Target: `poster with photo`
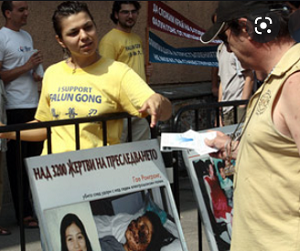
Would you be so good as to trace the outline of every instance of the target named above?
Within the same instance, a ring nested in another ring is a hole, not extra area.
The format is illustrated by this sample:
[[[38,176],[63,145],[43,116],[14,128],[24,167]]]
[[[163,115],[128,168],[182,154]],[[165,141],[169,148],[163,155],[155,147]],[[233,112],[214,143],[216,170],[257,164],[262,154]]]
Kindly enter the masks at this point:
[[[201,155],[193,150],[182,151],[184,160],[193,189],[202,223],[206,234],[209,246],[211,251],[226,251],[230,250],[232,222],[234,210],[233,209],[233,175],[227,176],[224,170],[225,166],[225,162],[220,159],[212,158],[208,155]],[[219,128],[213,128],[212,130],[222,131],[227,134],[233,133],[237,125],[228,126]],[[231,165],[235,165],[234,160]]]
[[[50,249],[48,250],[90,250],[97,251],[101,250],[98,238],[96,225],[95,225],[94,221],[89,204],[90,203],[80,203],[52,209],[45,210],[44,215],[45,220],[47,223],[48,232],[50,233],[48,237]]]
[[[171,251],[182,251],[183,249],[181,245],[179,236],[172,212],[168,209],[170,205],[167,197],[165,197],[164,188],[162,187],[155,189],[145,190],[119,197],[119,196],[92,202],[92,208],[99,203],[101,210],[108,208],[106,212],[99,212],[93,214],[98,233],[101,249],[103,251],[108,251],[112,250],[112,247],[120,246],[127,247],[126,250],[133,247],[132,240],[138,237],[138,241],[139,245],[134,245],[135,249],[132,250],[145,250],[144,247],[148,246],[148,250],[152,250]],[[154,233],[151,237],[151,243],[149,243],[150,229],[154,228]],[[120,207],[120,205],[126,205],[124,206]],[[149,221],[151,226],[149,228]],[[134,205],[131,204],[135,201]]]
[[[154,140],[136,142],[78,151],[35,157],[26,159],[26,165],[36,210],[40,225],[43,242],[44,250],[72,250],[61,248],[75,242],[76,238],[69,234],[70,230],[76,237],[76,231],[81,233],[80,238],[84,241],[85,247],[90,247],[92,251],[111,250],[111,245],[123,247],[127,245],[156,245],[162,251],[186,251],[187,247],[184,238],[178,214],[159,148],[158,140]],[[147,226],[151,231],[141,230],[139,222],[144,222],[142,226]],[[139,239],[133,237],[140,230]]]

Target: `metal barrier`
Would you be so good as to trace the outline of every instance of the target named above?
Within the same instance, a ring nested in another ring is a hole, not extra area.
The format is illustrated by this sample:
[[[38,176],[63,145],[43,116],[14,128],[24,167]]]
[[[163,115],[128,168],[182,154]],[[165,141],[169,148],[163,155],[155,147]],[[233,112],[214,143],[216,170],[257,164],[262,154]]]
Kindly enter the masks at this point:
[[[234,112],[234,122],[238,124],[237,117],[237,107],[248,103],[248,100],[241,100],[237,101],[220,102],[210,103],[204,103],[189,105],[185,106],[178,110],[173,120],[172,127],[172,132],[182,132],[181,124],[181,120],[184,113],[194,111],[194,123],[189,125],[190,128],[184,128],[185,130],[192,129],[196,131],[203,130],[215,127],[219,127],[219,120],[217,119],[216,120],[216,124],[212,122],[215,118],[219,118],[220,112],[220,108],[229,106],[233,106]],[[175,160],[173,164],[173,170],[174,184],[173,189],[174,197],[176,204],[178,212],[180,212],[179,179],[179,162],[181,151],[173,151],[170,157]],[[198,231],[199,247],[199,251],[202,251],[202,232],[201,219],[198,211]],[[199,121],[205,119],[198,115],[201,110],[206,112],[206,125],[201,127]]]
[[[18,143],[18,161],[20,169],[20,174],[18,178],[19,188],[19,206],[20,204],[19,218],[23,220],[23,199],[21,191],[23,186],[21,177],[23,171],[21,153],[21,131],[43,128],[47,128],[48,154],[52,154],[52,149],[51,128],[57,126],[74,125],[76,146],[74,150],[80,150],[79,124],[90,122],[101,122],[103,130],[103,146],[107,146],[107,121],[113,120],[124,119],[128,119],[128,141],[132,142],[132,133],[131,116],[127,113],[112,113],[99,116],[82,118],[61,120],[52,121],[35,123],[18,124],[0,127],[0,133],[9,132],[16,132],[16,140]],[[235,120],[237,123],[237,106],[248,103],[247,99],[241,101],[210,103],[203,103],[184,106],[178,110],[175,116],[172,120],[172,132],[179,132],[180,120],[183,114],[188,111],[194,111],[194,116],[195,125],[190,125],[190,128],[197,130],[207,129],[205,128],[200,128],[199,121],[200,117],[199,114],[199,110],[206,110],[206,120],[210,122],[213,112],[215,116],[219,117],[219,107],[234,106],[235,114]],[[173,162],[173,177],[174,181],[171,186],[173,191],[175,202],[179,213],[180,212],[179,195],[179,171],[178,158],[179,152],[177,151],[162,157],[169,167]],[[21,251],[26,251],[25,231],[23,221],[20,221],[20,243]],[[198,216],[199,222],[199,250],[202,251],[201,230],[201,224],[200,219]],[[156,138],[158,135],[156,129],[151,129],[151,138]],[[208,123],[207,128],[211,128],[211,123]],[[175,163],[173,160],[175,157]],[[217,126],[219,125],[217,121]]]
[[[0,133],[9,132],[16,132],[16,140],[18,143],[18,148],[17,152],[18,158],[17,163],[19,163],[20,171],[20,175],[18,176],[19,192],[19,218],[23,220],[23,199],[22,190],[23,186],[22,177],[23,172],[21,152],[21,131],[34,129],[45,128],[47,129],[48,150],[48,154],[52,154],[52,149],[51,128],[57,126],[74,125],[76,147],[77,148],[73,150],[80,150],[79,124],[83,123],[92,122],[101,122],[103,130],[103,146],[107,146],[107,121],[113,120],[124,119],[128,119],[128,141],[131,142],[132,140],[132,133],[131,116],[127,113],[112,113],[99,116],[90,117],[82,118],[61,120],[51,121],[46,122],[18,124],[0,127]],[[20,243],[21,251],[26,251],[26,245],[24,224],[22,220],[20,220]]]

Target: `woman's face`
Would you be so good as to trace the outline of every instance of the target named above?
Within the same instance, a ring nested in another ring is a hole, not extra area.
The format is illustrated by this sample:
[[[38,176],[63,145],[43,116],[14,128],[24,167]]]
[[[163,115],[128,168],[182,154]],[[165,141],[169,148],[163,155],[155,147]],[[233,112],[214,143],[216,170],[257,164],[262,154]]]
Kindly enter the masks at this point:
[[[86,242],[84,236],[81,231],[79,227],[74,223],[73,223],[68,227],[67,228],[65,233],[66,243],[68,251],[87,251]]]
[[[81,13],[74,14],[67,17],[63,17],[61,20],[61,38],[56,37],[61,46],[69,50],[72,56],[90,56],[95,54],[98,44],[98,40],[97,35],[96,28],[94,23],[90,17],[86,12],[79,12]]]
[[[151,241],[153,232],[153,226],[149,219],[147,217],[143,216],[133,221],[132,220],[128,227],[125,234],[127,241],[127,246],[131,249],[129,250],[138,251],[145,251]]]

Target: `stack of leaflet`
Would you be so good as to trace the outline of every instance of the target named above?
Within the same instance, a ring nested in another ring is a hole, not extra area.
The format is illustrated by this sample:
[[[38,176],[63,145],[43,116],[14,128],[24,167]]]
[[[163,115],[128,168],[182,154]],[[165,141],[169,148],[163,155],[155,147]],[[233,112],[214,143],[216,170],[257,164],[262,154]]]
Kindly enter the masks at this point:
[[[200,133],[193,130],[189,130],[183,133],[162,133],[161,136],[161,150],[162,152],[166,151],[179,150],[193,150],[197,152],[198,154],[203,155],[219,151],[215,148],[212,148],[206,145],[204,141],[206,139],[214,139],[216,136],[216,131],[212,131],[208,132]]]

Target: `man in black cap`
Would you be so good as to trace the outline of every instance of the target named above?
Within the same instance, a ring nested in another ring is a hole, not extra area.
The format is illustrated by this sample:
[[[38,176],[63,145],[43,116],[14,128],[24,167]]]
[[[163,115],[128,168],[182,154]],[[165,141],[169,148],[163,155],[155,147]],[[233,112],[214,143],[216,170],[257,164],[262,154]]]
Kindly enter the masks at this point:
[[[250,68],[267,75],[263,85],[253,96],[249,103],[247,110],[247,117],[243,127],[243,131],[239,138],[234,135],[228,136],[218,131],[215,140],[205,140],[208,145],[220,149],[210,156],[225,159],[229,162],[232,158],[236,158],[234,189],[234,212],[231,251],[275,251],[300,250],[300,208],[299,196],[300,192],[300,126],[300,45],[293,40],[288,27],[291,12],[283,2],[253,1],[220,1],[219,6],[216,11],[217,21],[201,38],[201,42],[208,43],[218,36],[226,44],[228,51],[234,52],[244,68]]]

